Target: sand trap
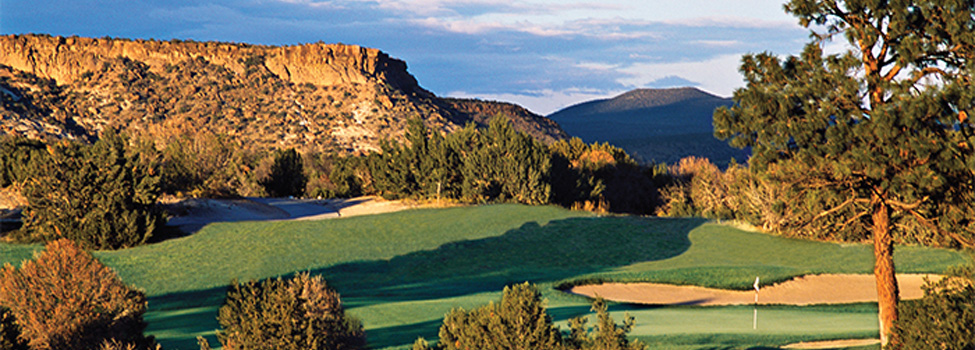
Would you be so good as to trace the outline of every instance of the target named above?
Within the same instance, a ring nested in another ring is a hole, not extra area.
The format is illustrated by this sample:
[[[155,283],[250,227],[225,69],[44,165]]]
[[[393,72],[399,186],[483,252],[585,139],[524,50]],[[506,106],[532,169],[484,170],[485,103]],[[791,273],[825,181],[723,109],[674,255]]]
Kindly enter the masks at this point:
[[[879,339],[851,339],[849,340],[814,341],[812,342],[802,342],[783,346],[782,349],[830,349],[854,347],[873,345],[881,343]]]
[[[170,199],[162,203],[171,216],[166,225],[177,227],[188,233],[197,231],[207,224],[217,222],[289,220],[316,220],[386,213],[408,209],[435,206],[434,204],[417,204],[404,201],[387,201],[377,197],[360,197],[349,199],[309,199],[275,198],[211,199],[192,198],[182,199]]]
[[[836,304],[866,302],[877,302],[877,296],[874,275],[840,274],[826,274],[805,276],[771,286],[760,288],[759,304],[787,304],[791,305]],[[652,283],[607,283],[603,284],[579,286],[572,288],[570,292],[591,297],[598,295],[608,300],[631,303],[661,305],[745,305],[754,303],[755,291],[736,291],[689,286],[680,286]],[[922,286],[927,275],[930,280],[940,279],[939,275],[897,274],[901,299],[920,299],[923,295]]]

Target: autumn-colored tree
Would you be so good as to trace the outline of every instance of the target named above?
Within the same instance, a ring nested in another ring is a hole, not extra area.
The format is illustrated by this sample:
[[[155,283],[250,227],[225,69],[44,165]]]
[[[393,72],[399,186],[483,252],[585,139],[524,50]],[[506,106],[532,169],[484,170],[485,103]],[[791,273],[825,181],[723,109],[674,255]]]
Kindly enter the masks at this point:
[[[226,350],[261,350],[265,349],[296,350],[350,350],[365,348],[365,337],[361,322],[345,314],[339,295],[320,275],[312,277],[305,272],[289,279],[270,279],[262,281],[251,281],[242,284],[234,281],[228,290],[225,304],[220,308],[218,318],[222,328],[216,335]]]
[[[803,199],[815,204],[796,208],[805,211],[806,225],[816,225],[822,239],[836,236],[873,238],[879,306],[880,336],[885,345],[897,314],[898,292],[893,261],[894,241],[898,238],[908,241],[933,231],[935,241],[955,240],[955,244],[972,246],[975,229],[971,218],[975,167],[973,124],[968,115],[975,107],[972,60],[975,47],[973,12],[975,4],[967,0],[790,0],[784,9],[798,18],[803,26],[822,29],[800,55],[783,59],[768,53],[744,56],[741,70],[748,85],[734,93],[735,106],[717,109],[714,118],[715,136],[731,140],[732,146],[752,146],[751,166],[803,194]],[[842,38],[849,48],[837,54],[824,54],[822,44],[830,40]]]
[[[62,239],[51,242],[31,260],[25,261],[19,269],[7,264],[0,271],[0,303],[9,309],[31,349],[95,349],[107,341],[131,344],[140,349],[147,348],[153,341],[142,334],[146,324],[141,317],[146,310],[146,299],[143,293],[126,286],[116,274],[70,240]]]
[[[26,350],[28,349],[26,341],[20,336],[20,331],[19,327],[16,323],[10,310],[0,305],[0,349],[9,350]]]

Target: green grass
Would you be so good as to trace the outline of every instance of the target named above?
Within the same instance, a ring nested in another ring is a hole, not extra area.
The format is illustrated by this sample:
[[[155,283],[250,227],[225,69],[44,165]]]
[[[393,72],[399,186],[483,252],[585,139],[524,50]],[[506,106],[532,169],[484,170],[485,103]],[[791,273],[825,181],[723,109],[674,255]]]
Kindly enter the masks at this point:
[[[772,237],[698,219],[668,219],[625,217],[598,217],[553,207],[530,207],[515,205],[487,206],[422,210],[321,221],[225,223],[209,225],[195,235],[122,251],[94,253],[99,259],[117,270],[125,281],[145,290],[149,296],[148,331],[168,349],[195,349],[197,335],[207,335],[215,345],[216,313],[230,279],[266,278],[304,270],[323,275],[342,295],[344,304],[365,324],[370,346],[377,348],[408,346],[417,337],[435,338],[441,317],[453,307],[471,308],[498,299],[503,285],[529,280],[541,285],[554,318],[561,321],[590,312],[587,300],[552,289],[553,284],[589,279],[654,281],[738,288],[748,287],[756,275],[769,282],[812,272],[870,272],[872,257],[868,246],[832,244]],[[760,321],[770,327],[751,332],[751,308],[731,307],[643,308],[619,305],[613,307],[615,315],[628,310],[638,318],[633,335],[652,343],[681,348],[745,348],[805,340],[871,336],[876,331],[875,310],[865,312],[862,308],[776,308],[760,310]],[[899,272],[937,272],[966,261],[962,253],[944,250],[900,246],[896,256]],[[39,246],[0,244],[0,262],[17,262],[30,256]]]

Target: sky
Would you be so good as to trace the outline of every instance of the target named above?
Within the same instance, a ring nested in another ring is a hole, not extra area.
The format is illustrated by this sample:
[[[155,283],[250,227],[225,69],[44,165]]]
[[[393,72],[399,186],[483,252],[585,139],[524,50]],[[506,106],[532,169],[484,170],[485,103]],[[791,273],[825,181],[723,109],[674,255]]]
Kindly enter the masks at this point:
[[[0,34],[39,33],[68,36],[137,38],[165,40],[184,39],[276,45],[289,45],[318,42],[354,44],[377,48],[405,62],[422,87],[440,96],[477,98],[517,103],[543,116],[573,104],[599,98],[608,98],[636,88],[696,87],[722,97],[730,97],[735,89],[744,86],[738,67],[743,53],[799,54],[810,34],[782,9],[784,0],[543,0],[512,1],[480,0],[233,0],[202,1],[188,0],[95,0],[87,1],[43,0],[0,0]]]

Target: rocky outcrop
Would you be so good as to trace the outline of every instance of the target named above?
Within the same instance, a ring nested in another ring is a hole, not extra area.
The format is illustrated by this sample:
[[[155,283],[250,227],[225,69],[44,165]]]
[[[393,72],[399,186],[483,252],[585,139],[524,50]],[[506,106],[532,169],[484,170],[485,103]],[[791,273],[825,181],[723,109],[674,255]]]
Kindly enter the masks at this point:
[[[210,42],[136,40],[27,35],[0,36],[0,63],[43,78],[53,79],[61,85],[69,85],[77,81],[85,72],[98,70],[106,59],[125,58],[147,64],[152,72],[160,72],[168,65],[174,65],[190,59],[203,59],[213,64],[225,67],[238,74],[244,73],[250,64],[261,64],[280,78],[295,84],[309,83],[321,86],[335,86],[384,82],[406,92],[422,92],[415,78],[407,72],[406,62],[390,57],[379,50],[353,45],[317,43],[291,46],[267,46]]]
[[[420,117],[429,128],[446,133],[462,128],[467,123],[483,124],[496,112],[510,116],[515,128],[548,142],[566,137],[557,124],[517,106],[472,101],[446,101],[421,88],[407,69],[406,63],[376,49],[351,45],[318,43],[288,46],[270,46],[209,42],[136,40],[35,35],[0,35],[0,129],[1,133],[53,139],[72,138],[91,140],[107,127],[157,139],[189,132],[205,132],[228,136],[244,147],[263,149],[295,147],[300,150],[360,154],[378,150],[382,138],[403,141],[408,119]]]

